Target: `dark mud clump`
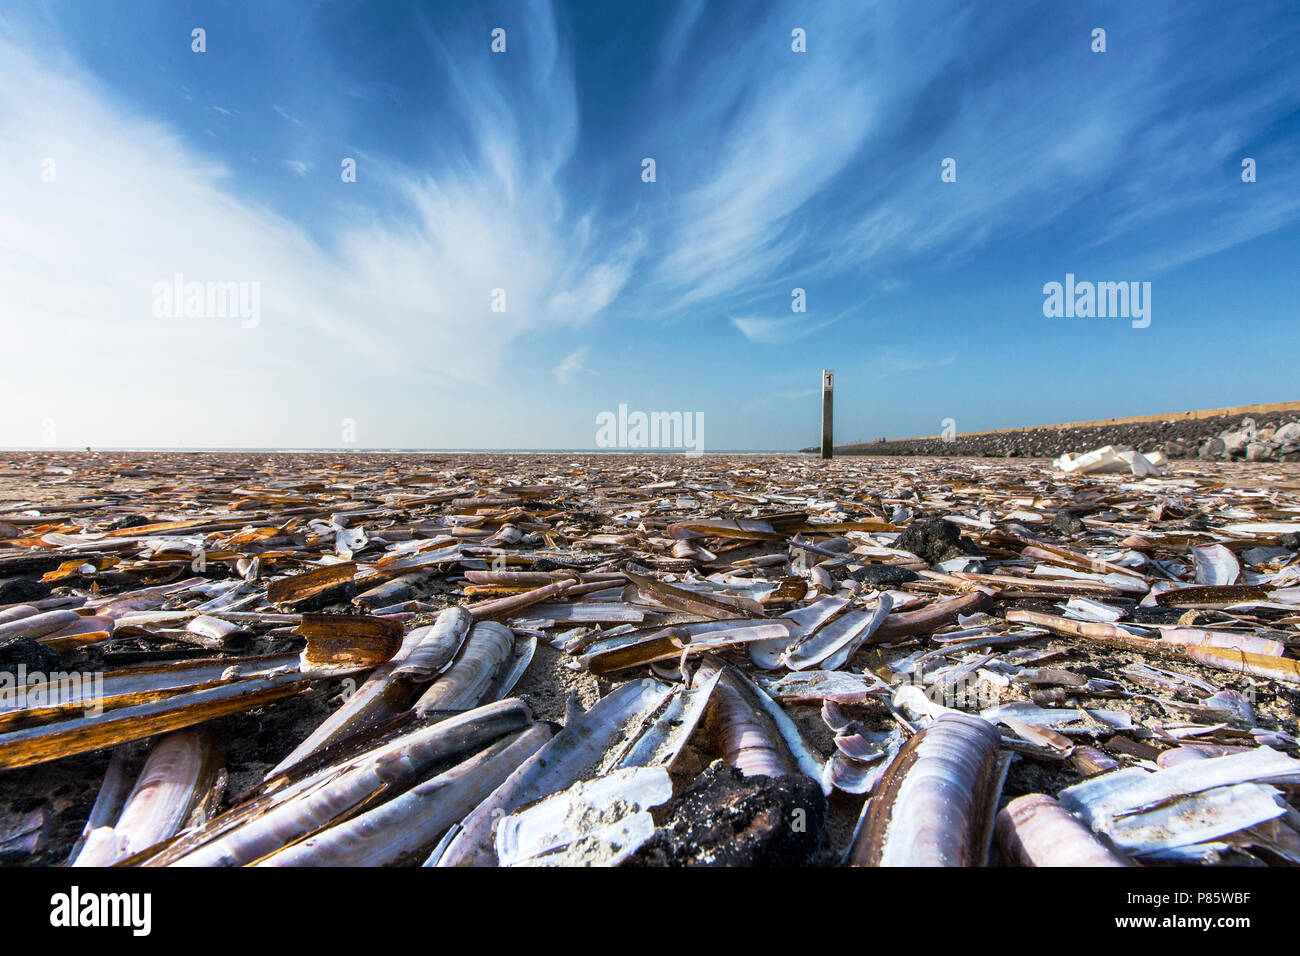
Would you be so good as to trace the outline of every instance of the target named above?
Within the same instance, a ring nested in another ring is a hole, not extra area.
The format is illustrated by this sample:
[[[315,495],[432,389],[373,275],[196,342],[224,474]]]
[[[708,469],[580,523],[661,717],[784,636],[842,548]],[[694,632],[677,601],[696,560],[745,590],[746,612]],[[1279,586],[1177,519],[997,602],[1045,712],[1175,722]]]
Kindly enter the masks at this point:
[[[145,526],[154,522],[154,519],[142,514],[126,514],[100,525],[103,531],[113,531]]]
[[[744,777],[737,769],[715,763],[666,808],[664,823],[632,859],[630,865],[651,866],[806,866],[817,862],[825,841],[827,802],[815,780],[799,774],[776,778],[760,776]]]
[[[1085,532],[1085,525],[1075,514],[1067,509],[1061,509],[1056,514],[1049,526],[1050,530],[1063,537],[1068,537]]]
[[[57,652],[33,639],[26,637],[16,637],[0,641],[0,672],[16,673],[20,665],[29,672],[38,671],[47,674],[61,669],[61,657]]]
[[[226,792],[229,801],[258,785],[269,770],[290,753],[342,704],[345,696],[359,685],[361,677],[319,680],[306,692],[254,710],[217,719],[205,725],[224,742],[227,776]]]
[[[983,552],[968,539],[963,538],[957,525],[943,518],[931,518],[912,522],[893,544],[894,548],[911,552],[932,565],[954,558],[965,556],[981,557]]]
[[[0,605],[19,603],[35,600],[40,600],[50,596],[52,589],[50,585],[32,578],[22,577],[14,577],[0,580]]]
[[[43,810],[45,815],[44,838],[39,849],[31,855],[14,854],[20,858],[3,861],[3,865],[52,866],[63,864],[86,823],[108,763],[108,750],[103,750],[32,766],[8,769],[0,775],[0,822],[13,822],[33,811]]]
[[[1169,608],[1156,606],[1150,607],[1137,606],[1132,609],[1131,616],[1131,621],[1136,624],[1177,624],[1186,612],[1183,608]]]
[[[914,580],[918,577],[915,572],[903,567],[887,565],[868,565],[848,573],[847,577],[864,584],[875,586],[893,586]]]

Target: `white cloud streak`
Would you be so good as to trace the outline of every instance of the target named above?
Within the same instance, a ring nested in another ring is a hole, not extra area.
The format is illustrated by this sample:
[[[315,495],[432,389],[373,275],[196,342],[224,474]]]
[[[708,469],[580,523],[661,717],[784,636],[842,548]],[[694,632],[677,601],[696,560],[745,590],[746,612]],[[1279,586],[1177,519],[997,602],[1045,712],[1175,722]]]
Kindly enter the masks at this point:
[[[567,384],[574,380],[579,373],[596,374],[594,370],[586,366],[589,354],[589,347],[582,346],[569,354],[555,367],[554,372],[556,379],[562,384]]]
[[[733,317],[731,322],[751,343],[769,345],[787,343],[807,336],[834,322],[839,317],[823,320],[819,322],[805,314],[798,314],[783,318]]]
[[[673,146],[658,158],[660,187],[669,193],[655,245],[666,247],[653,273],[652,295],[671,298],[675,309],[768,294],[792,278],[898,282],[896,271],[961,261],[991,241],[1041,230],[1088,203],[1105,203],[1104,214],[1085,217],[1094,233],[1076,237],[1147,271],[1171,268],[1285,226],[1300,217],[1300,197],[1187,185],[1219,166],[1229,186],[1244,144],[1293,117],[1300,101],[1295,72],[1287,68],[1284,36],[1260,49],[1257,38],[1277,29],[1268,11],[1256,8],[1222,18],[1214,49],[1230,63],[1245,59],[1249,80],[1188,68],[1206,55],[1199,32],[1162,30],[1160,10],[1116,6],[1109,53],[1091,54],[1088,30],[1030,6],[1012,3],[978,11],[953,0],[918,11],[882,1],[857,4],[851,17],[831,6],[778,3],[746,28],[701,19],[699,5],[686,5],[663,48],[655,100],[667,104],[670,127],[650,138]],[[1174,237],[1137,257],[1123,244],[1157,227]],[[1178,222],[1222,222],[1214,236],[1187,236]],[[790,52],[788,32],[796,24],[808,30],[808,52]],[[1274,169],[1299,161],[1293,136],[1273,157]],[[957,182],[940,182],[941,161],[957,160]]]
[[[530,2],[515,9],[509,81],[490,56],[455,56],[437,29],[424,33],[458,136],[432,142],[426,161],[363,156],[363,175],[397,201],[381,211],[350,203],[349,185],[335,181],[313,232],[250,199],[239,175],[180,133],[122,101],[62,53],[0,28],[0,310],[8,389],[26,400],[0,403],[0,444],[36,441],[42,418],[55,418],[68,443],[311,445],[336,440],[329,415],[382,394],[397,409],[413,394],[433,402],[474,386],[483,396],[472,427],[445,414],[425,419],[462,430],[434,444],[512,444],[501,385],[513,345],[599,322],[617,301],[630,313],[726,319],[753,345],[787,344],[832,322],[742,314],[808,280],[838,279],[855,288],[895,290],[1001,237],[1032,234],[1104,195],[1107,206],[1075,244],[1107,254],[1123,249],[1142,270],[1170,269],[1296,222],[1300,197],[1238,184],[1238,192],[1187,187],[1208,165],[1230,178],[1245,144],[1279,129],[1260,176],[1280,176],[1300,158],[1285,125],[1300,107],[1296,73],[1288,67],[1295,29],[1256,49],[1255,41],[1274,21],[1255,7],[1222,15],[1221,56],[1249,73],[1238,81],[1187,64],[1204,60],[1196,32],[1162,31],[1159,12],[1123,7],[1129,35],[1112,32],[1112,53],[1074,61],[1055,14],[1014,2],[976,11],[952,0],[917,11],[893,3],[863,2],[849,15],[834,5],[771,4],[758,14],[687,0],[667,30],[646,102],[644,139],[658,161],[659,180],[616,219],[586,202],[571,173],[582,126],[571,55],[548,3]],[[155,319],[150,289],[177,274],[199,281],[259,282],[263,317],[255,330],[230,321]],[[887,354],[875,360],[880,375],[952,362]],[[553,369],[560,382],[581,374],[588,355],[579,348]],[[376,441],[418,442],[398,420]],[[791,27],[807,29],[808,53],[789,51]],[[940,160],[957,158],[958,182],[940,183]],[[392,87],[362,84],[357,95],[393,99]],[[1170,240],[1131,251],[1157,225]],[[303,177],[312,164],[291,158],[285,167]],[[1179,229],[1180,223],[1211,221],[1214,231]],[[493,312],[494,290],[502,290],[507,309]],[[290,126],[303,121],[274,105]]]
[[[12,445],[35,441],[44,417],[56,419],[66,443],[302,446],[337,442],[333,404],[355,408],[372,388],[401,393],[413,385],[445,391],[460,383],[493,384],[508,346],[524,336],[583,326],[623,289],[640,240],[633,234],[608,242],[588,214],[567,209],[555,176],[574,148],[577,120],[572,71],[547,7],[534,3],[523,12],[543,54],[529,63],[535,107],[511,113],[491,74],[478,62],[448,69],[475,130],[471,148],[484,159],[434,176],[374,157],[365,171],[400,199],[401,218],[352,208],[319,238],[241,196],[235,176],[167,127],[137,113],[60,55],[28,52],[16,37],[0,32],[0,164],[8,174],[0,178],[0,327],[6,340],[8,386],[31,401],[0,403],[0,427]],[[258,282],[263,318],[255,330],[222,319],[158,319],[151,312],[151,289],[179,273],[187,280]],[[489,431],[495,409],[481,406],[477,429],[431,443],[506,444],[514,436]],[[368,432],[378,441],[411,441],[404,421]],[[54,161],[54,182],[40,180],[46,157]],[[503,290],[505,312],[492,311],[497,289]],[[97,387],[112,395],[112,403],[94,401]],[[220,410],[239,407],[235,422]],[[311,167],[288,162],[301,175]]]

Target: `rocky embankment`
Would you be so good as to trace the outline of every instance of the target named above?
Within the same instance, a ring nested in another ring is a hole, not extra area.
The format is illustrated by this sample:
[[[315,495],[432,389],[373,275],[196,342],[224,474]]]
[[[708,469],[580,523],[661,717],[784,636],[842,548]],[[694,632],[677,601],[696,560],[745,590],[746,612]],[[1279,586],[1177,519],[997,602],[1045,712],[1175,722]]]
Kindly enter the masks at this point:
[[[1067,428],[1041,428],[953,436],[880,441],[836,446],[836,455],[909,455],[997,457],[1055,457],[1067,452],[1082,453],[1107,444],[1146,452],[1162,451],[1169,458],[1198,458],[1214,460],[1300,461],[1300,412],[1292,411],[1253,418],[1240,416],[1126,423]]]

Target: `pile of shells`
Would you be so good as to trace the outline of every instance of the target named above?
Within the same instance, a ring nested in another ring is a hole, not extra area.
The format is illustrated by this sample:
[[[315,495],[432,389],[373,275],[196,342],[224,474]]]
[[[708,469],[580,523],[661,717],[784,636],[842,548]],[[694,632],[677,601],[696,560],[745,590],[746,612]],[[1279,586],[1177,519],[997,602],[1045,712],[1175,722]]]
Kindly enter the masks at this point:
[[[1159,475],[1069,475],[1019,461],[746,456],[10,453],[0,459],[0,860],[9,863],[164,866],[457,865],[1099,865],[1300,863],[1296,705],[1300,688],[1300,468],[1188,462]]]

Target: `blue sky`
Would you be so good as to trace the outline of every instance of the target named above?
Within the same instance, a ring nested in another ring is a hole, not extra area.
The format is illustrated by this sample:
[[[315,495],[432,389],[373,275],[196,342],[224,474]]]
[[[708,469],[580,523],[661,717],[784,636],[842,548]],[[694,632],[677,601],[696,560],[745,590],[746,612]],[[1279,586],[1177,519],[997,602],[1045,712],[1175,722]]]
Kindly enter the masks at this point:
[[[194,446],[365,447],[592,447],[602,410],[702,412],[706,450],[801,448],[817,439],[820,369],[837,370],[837,440],[934,434],[952,417],[959,431],[1293,399],[1300,286],[1300,8],[1294,3],[699,3],[117,3],[0,3],[0,328],[5,340],[0,445]],[[1044,283],[1079,280],[1151,282],[1151,326],[1137,330],[1124,318],[1044,318]],[[156,287],[179,273],[188,281],[257,284],[259,318],[157,316]],[[506,30],[506,53],[491,52],[491,30]],[[807,312],[791,312],[792,289],[805,290]],[[956,160],[956,182],[940,181],[943,159]],[[193,28],[206,30],[206,52],[191,51]],[[356,182],[341,181],[343,159],[356,159]],[[1245,157],[1255,159],[1257,182],[1241,181]],[[1106,52],[1092,52],[1094,28],[1106,30]],[[791,50],[795,28],[806,32],[806,53]],[[492,311],[493,289],[505,289],[505,312]],[[642,181],[644,158],[654,158],[656,181]]]

